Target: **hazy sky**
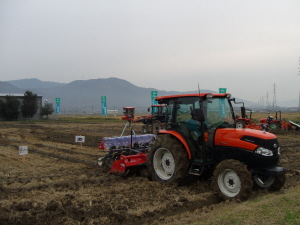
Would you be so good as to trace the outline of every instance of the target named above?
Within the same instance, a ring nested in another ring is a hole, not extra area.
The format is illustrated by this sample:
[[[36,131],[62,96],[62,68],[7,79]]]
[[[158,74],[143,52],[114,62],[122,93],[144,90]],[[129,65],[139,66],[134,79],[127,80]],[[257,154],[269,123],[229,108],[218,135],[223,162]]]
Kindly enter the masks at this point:
[[[210,89],[216,91],[221,87],[226,87],[228,92],[237,97],[256,102],[266,100],[267,92],[270,103],[273,99],[273,90],[275,82],[277,100],[298,99],[300,88],[300,61],[300,0],[295,0],[0,0],[0,81],[4,81],[28,78],[37,78],[41,80],[68,83],[75,80],[116,77],[127,80],[137,86],[168,90],[186,91],[197,90],[199,84],[201,89]]]

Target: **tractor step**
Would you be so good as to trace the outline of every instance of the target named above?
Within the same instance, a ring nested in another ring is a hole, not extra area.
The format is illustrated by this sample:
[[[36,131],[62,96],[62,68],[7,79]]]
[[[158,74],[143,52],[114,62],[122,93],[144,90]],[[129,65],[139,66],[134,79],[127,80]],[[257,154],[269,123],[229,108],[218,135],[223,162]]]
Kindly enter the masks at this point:
[[[199,176],[201,176],[202,172],[203,172],[204,168],[201,164],[197,163],[192,163],[189,173],[189,174]]]

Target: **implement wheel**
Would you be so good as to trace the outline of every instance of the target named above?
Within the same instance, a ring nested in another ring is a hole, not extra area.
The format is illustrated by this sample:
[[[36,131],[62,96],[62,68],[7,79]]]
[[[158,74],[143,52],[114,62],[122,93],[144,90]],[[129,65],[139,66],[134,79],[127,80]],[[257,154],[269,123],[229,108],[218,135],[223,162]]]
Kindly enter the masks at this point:
[[[225,160],[218,164],[214,172],[214,176],[212,182],[213,188],[223,200],[234,199],[247,200],[252,193],[253,189],[253,181],[251,177],[251,173],[247,169],[245,165],[240,162],[236,160]]]
[[[154,143],[152,144],[150,154],[148,158],[148,166],[153,180],[155,180],[164,183],[169,183],[178,185],[182,185],[185,181],[187,177],[190,163],[185,149],[181,142],[180,142],[175,138],[169,135],[158,135]]]

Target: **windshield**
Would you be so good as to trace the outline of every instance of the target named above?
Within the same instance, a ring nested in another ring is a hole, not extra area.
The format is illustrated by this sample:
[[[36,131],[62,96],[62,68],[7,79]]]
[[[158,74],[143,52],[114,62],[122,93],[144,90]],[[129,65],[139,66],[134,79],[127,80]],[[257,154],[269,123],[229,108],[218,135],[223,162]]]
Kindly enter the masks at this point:
[[[225,123],[225,124],[231,126],[229,127],[234,127],[235,122],[233,119],[233,112],[227,99],[225,98],[211,98],[213,99],[208,99],[203,102],[204,109],[206,121],[208,125],[212,128],[214,128]]]

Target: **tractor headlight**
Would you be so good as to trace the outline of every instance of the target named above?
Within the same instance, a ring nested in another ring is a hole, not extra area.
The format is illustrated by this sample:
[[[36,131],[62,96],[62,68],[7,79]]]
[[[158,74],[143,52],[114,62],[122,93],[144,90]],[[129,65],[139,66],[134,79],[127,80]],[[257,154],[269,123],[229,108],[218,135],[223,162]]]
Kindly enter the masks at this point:
[[[263,156],[273,156],[273,152],[270,150],[262,147],[258,147],[255,151],[255,153]]]
[[[278,155],[280,155],[280,147],[278,147]]]

